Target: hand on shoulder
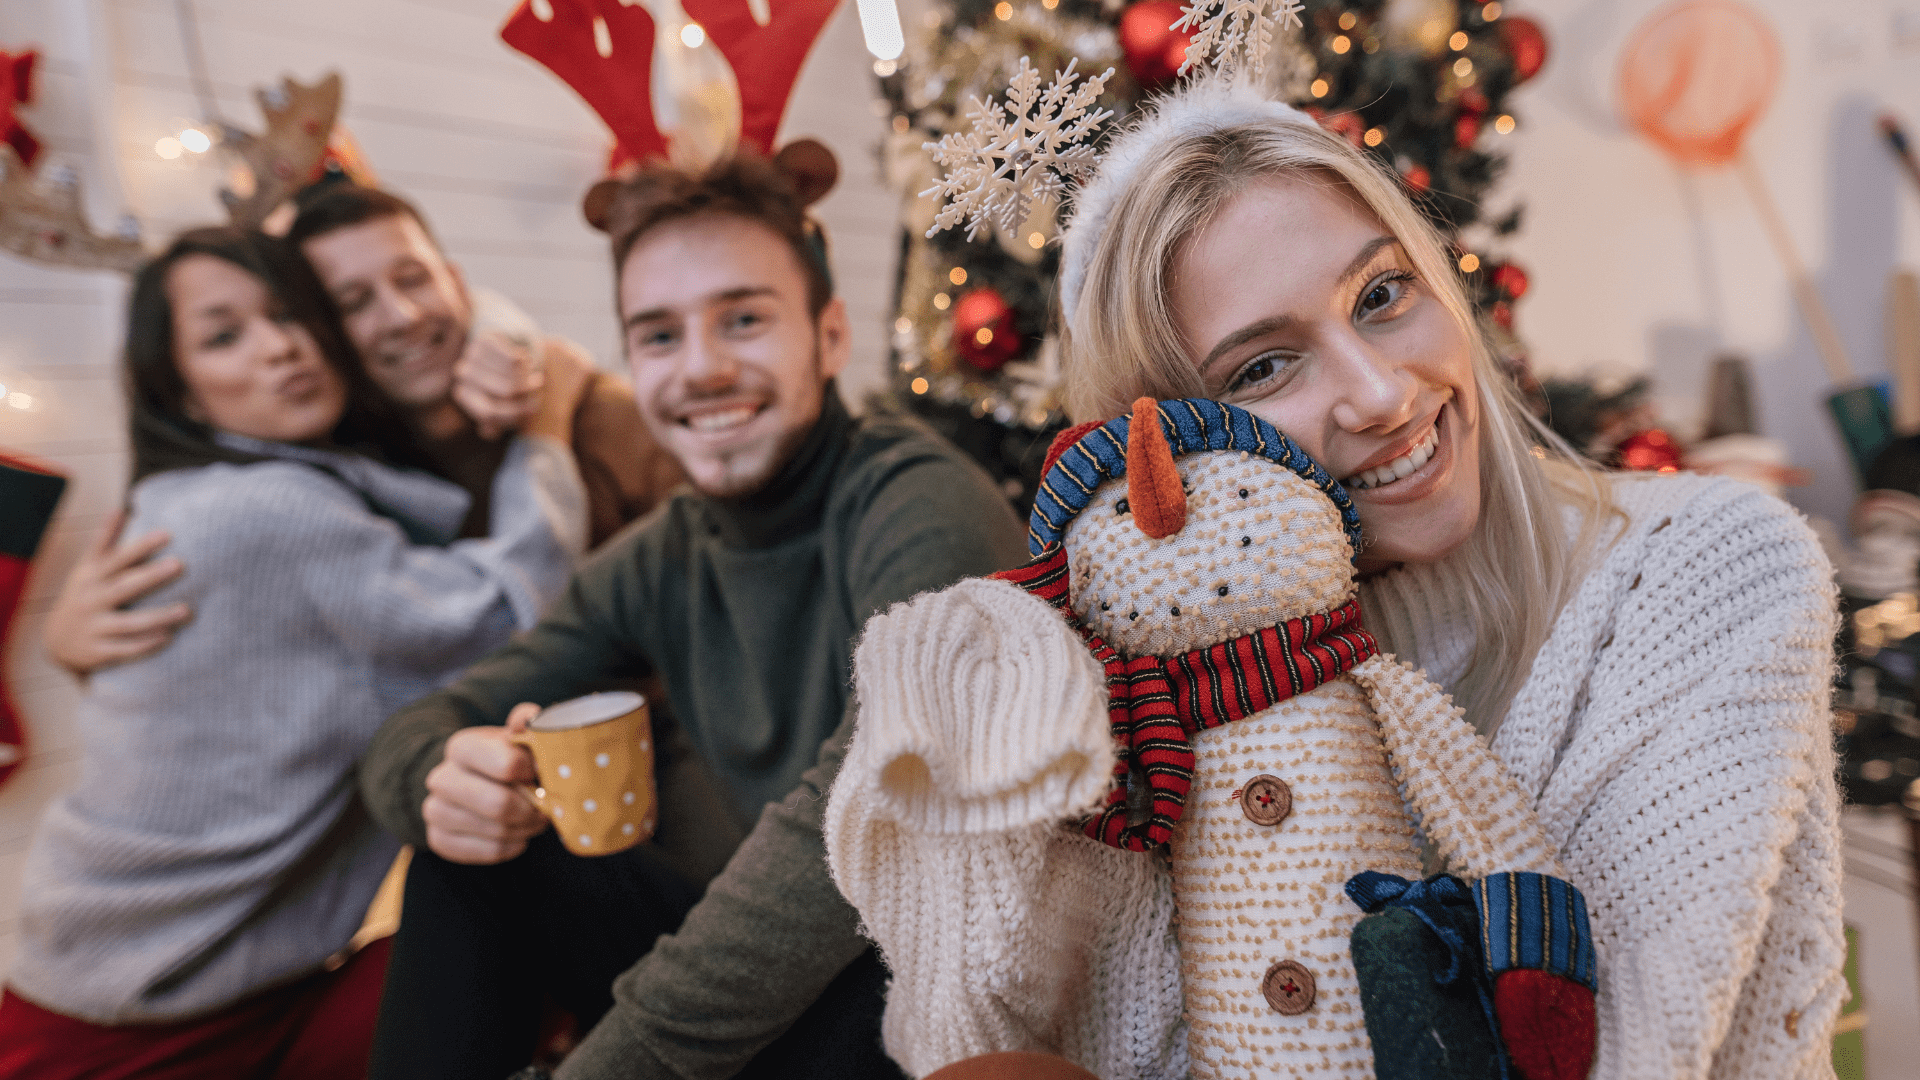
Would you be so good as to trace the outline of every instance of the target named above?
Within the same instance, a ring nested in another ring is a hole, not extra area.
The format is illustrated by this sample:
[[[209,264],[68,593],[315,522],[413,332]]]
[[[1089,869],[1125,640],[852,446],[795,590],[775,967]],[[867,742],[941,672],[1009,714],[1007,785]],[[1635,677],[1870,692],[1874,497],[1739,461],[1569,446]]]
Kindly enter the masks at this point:
[[[117,510],[71,571],[53,605],[43,629],[43,639],[52,659],[77,677],[84,678],[99,669],[152,655],[170,643],[175,633],[193,617],[191,607],[183,601],[145,609],[124,610],[129,605],[180,577],[187,568],[178,557],[158,555],[172,540],[168,533],[158,530],[121,544],[119,539],[127,519],[126,510]]]

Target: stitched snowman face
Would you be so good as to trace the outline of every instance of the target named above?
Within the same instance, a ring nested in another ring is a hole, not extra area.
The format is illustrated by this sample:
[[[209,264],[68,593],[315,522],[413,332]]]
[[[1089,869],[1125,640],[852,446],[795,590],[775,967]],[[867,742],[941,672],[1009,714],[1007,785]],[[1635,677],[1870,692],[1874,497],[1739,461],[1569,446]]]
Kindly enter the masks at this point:
[[[1238,451],[1187,454],[1174,461],[1187,492],[1185,524],[1176,532],[1156,541],[1135,525],[1124,478],[1102,484],[1068,526],[1062,539],[1072,577],[1070,591],[1074,610],[1091,630],[1126,656],[1165,655],[1207,646],[1345,603],[1354,594],[1352,551],[1337,509],[1325,495],[1296,473],[1267,459]]]

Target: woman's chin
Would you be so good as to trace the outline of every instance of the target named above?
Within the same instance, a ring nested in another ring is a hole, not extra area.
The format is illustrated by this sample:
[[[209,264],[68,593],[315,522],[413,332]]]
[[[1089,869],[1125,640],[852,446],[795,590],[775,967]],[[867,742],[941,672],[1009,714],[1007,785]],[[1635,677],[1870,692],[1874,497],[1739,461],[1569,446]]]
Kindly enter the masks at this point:
[[[1456,500],[1453,505],[1428,507],[1417,505],[1378,509],[1378,513],[1362,516],[1363,548],[1355,566],[1364,573],[1404,564],[1424,564],[1438,562],[1460,549],[1471,536],[1478,514],[1478,500],[1475,496],[1467,506]]]

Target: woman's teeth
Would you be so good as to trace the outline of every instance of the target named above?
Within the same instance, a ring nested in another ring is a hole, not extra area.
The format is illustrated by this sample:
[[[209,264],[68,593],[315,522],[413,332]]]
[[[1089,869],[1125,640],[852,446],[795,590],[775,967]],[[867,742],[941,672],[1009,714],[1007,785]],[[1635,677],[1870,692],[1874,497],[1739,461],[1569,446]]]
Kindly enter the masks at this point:
[[[1437,446],[1437,428],[1428,434],[1411,452],[1384,465],[1355,474],[1344,481],[1344,485],[1363,490],[1386,486],[1413,473],[1427,463]]]
[[[695,431],[706,432],[718,431],[738,426],[745,423],[753,417],[758,410],[752,406],[743,406],[737,408],[701,414],[687,418],[686,424]]]

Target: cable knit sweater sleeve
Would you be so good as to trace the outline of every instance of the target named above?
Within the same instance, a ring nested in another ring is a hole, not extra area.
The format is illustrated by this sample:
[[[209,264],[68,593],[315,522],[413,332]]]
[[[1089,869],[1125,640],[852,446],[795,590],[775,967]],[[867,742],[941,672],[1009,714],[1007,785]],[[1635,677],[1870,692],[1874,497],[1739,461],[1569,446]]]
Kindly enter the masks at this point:
[[[1601,960],[1599,1078],[1831,1077],[1829,1031],[1844,997],[1836,786],[1828,709],[1835,603],[1829,568],[1810,529],[1779,500],[1732,480],[1680,477],[1619,480],[1615,497],[1631,519],[1565,608],[1492,743],[1523,788],[1536,795],[1540,818],[1590,905]],[[1444,617],[1463,582],[1445,566],[1392,575],[1365,598],[1402,654],[1449,653]]]

